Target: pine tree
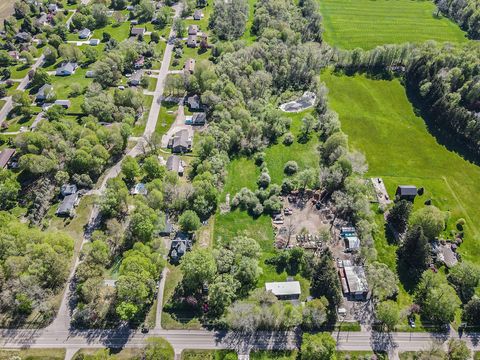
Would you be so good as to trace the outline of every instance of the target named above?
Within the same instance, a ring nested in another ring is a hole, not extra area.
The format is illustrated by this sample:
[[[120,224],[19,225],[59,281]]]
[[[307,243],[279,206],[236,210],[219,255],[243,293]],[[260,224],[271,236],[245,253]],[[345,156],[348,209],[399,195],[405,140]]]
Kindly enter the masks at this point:
[[[311,284],[311,293],[314,297],[319,298],[323,296],[329,301],[329,305],[332,307],[340,304],[342,298],[339,280],[334,264],[334,260],[331,252],[328,248],[322,255],[318,263],[316,264]]]
[[[406,231],[410,214],[412,209],[412,203],[405,200],[397,201],[391,210],[390,210],[388,215],[387,220],[399,233],[403,233]]]
[[[400,249],[400,257],[408,266],[412,270],[420,274],[426,269],[427,269],[430,262],[430,246],[421,226],[417,226],[409,230],[406,235],[404,242]]]

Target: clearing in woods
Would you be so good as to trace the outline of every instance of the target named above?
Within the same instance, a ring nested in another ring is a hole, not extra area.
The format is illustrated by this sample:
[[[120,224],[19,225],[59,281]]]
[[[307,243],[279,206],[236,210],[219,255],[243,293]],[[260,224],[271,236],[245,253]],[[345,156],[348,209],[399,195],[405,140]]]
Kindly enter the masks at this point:
[[[436,18],[436,6],[430,1],[396,0],[392,1],[388,0],[320,0],[320,7],[323,18],[323,22],[325,29],[324,38],[330,45],[347,49],[361,48],[368,49],[384,44],[395,44],[409,42],[421,42],[429,40],[457,42],[466,41],[465,33],[452,21],[444,17]]]

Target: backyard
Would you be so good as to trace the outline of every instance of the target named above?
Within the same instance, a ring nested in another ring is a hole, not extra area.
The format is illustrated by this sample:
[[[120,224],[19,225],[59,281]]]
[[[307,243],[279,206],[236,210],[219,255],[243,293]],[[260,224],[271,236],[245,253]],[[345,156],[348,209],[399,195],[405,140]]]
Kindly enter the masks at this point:
[[[386,44],[412,42],[421,42],[429,40],[458,42],[466,41],[465,33],[453,22],[445,18],[436,18],[436,6],[430,1],[399,0],[395,1],[381,0],[374,1],[366,0],[321,0],[320,5],[325,29],[324,38],[330,45],[347,49],[361,48],[368,49],[373,48],[378,45]]]

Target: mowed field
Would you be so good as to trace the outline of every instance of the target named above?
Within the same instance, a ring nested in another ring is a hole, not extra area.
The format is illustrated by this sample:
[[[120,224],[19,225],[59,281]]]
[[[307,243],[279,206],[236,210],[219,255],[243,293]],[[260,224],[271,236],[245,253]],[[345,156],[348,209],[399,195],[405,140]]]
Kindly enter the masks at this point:
[[[435,18],[436,7],[431,1],[409,0],[319,0],[325,29],[324,38],[330,45],[346,49],[362,48],[367,49],[373,48],[378,45],[411,42],[421,42],[429,40],[459,42],[467,40],[463,31],[453,22],[446,18]]]
[[[0,0],[0,20],[2,20],[0,26],[0,28],[3,28],[3,19],[7,18],[9,16],[13,13],[13,6],[15,2],[15,0]]]
[[[458,248],[464,259],[480,264],[480,235],[478,219],[480,212],[480,168],[440,145],[428,131],[423,119],[415,115],[411,104],[408,100],[404,88],[398,80],[388,81],[372,80],[360,75],[352,77],[338,76],[326,72],[321,76],[329,89],[329,100],[332,107],[339,113],[343,131],[349,136],[350,147],[355,148],[365,153],[369,164],[368,176],[381,176],[385,181],[390,197],[394,196],[396,186],[400,184],[411,184],[425,188],[425,195],[416,198],[415,208],[422,207],[426,200],[431,199],[433,204],[445,211],[450,211],[449,229],[453,229],[458,218],[463,217],[467,221],[465,242]],[[395,264],[395,249],[386,242],[381,233],[376,244],[380,260],[392,266]]]

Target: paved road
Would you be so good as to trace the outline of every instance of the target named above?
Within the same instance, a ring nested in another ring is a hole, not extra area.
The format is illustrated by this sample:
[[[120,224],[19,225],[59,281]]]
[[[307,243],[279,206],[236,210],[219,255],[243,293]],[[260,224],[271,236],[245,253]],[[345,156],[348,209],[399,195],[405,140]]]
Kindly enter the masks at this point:
[[[7,97],[6,99],[5,97],[6,102],[3,107],[0,111],[0,127],[7,117],[8,113],[13,109],[13,102],[11,97]],[[29,80],[28,73],[20,82],[17,88],[17,90],[24,91],[29,82]],[[30,69],[35,70],[44,63],[44,57],[42,54],[36,61],[32,66]]]
[[[161,100],[164,92],[165,82],[167,77],[171,59],[173,50],[173,41],[168,41],[165,50],[163,59],[159,73],[156,88],[153,97],[152,107],[151,107],[145,129],[144,136],[148,139],[152,135],[155,130],[161,106]],[[175,11],[174,19],[179,17],[181,13],[181,4],[178,4],[172,7],[176,10]],[[175,37],[175,33],[172,27],[171,33],[170,31],[169,39],[173,39]]]

